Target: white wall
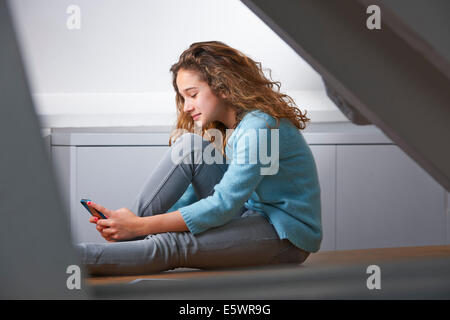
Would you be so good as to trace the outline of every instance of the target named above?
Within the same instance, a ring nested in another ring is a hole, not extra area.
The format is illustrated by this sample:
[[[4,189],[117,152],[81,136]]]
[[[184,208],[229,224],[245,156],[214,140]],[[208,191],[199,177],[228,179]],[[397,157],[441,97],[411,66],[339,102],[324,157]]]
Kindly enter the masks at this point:
[[[85,126],[127,126],[132,125],[173,124],[175,117],[174,93],[169,68],[192,42],[214,40],[222,41],[240,50],[272,71],[272,79],[282,82],[281,91],[291,95],[302,110],[306,109],[313,122],[347,120],[326,96],[321,78],[317,73],[242,3],[237,0],[94,0],[13,0],[9,2],[13,16],[38,113],[41,117],[44,127]],[[80,7],[81,29],[70,30],[66,24],[71,15],[67,10],[71,4]]]

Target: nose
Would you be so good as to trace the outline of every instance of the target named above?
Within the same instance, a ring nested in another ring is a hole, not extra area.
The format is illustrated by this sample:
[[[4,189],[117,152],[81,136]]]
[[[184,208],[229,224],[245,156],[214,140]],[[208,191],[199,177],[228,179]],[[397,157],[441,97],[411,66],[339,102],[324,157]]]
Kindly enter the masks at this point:
[[[194,110],[194,105],[193,107],[192,103],[187,100],[185,100],[184,105],[184,109],[183,107],[184,112],[189,113]]]

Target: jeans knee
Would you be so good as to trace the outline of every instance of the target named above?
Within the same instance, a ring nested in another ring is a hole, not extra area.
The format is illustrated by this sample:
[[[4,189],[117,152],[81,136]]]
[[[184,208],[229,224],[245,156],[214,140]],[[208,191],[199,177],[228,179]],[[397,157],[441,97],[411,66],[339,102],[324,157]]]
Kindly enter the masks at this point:
[[[172,146],[170,150],[171,156],[173,163],[181,163],[181,162],[189,164],[196,163],[194,164],[201,163],[203,158],[203,152],[205,148],[209,143],[207,140],[203,139],[200,135],[190,132],[186,132],[177,138]]]
[[[175,269],[173,268],[183,267],[190,258],[190,256],[194,255],[197,250],[197,244],[195,239],[190,232],[165,232],[167,233],[151,234],[146,237],[144,241],[153,241],[158,253],[159,259],[164,262],[166,270]]]

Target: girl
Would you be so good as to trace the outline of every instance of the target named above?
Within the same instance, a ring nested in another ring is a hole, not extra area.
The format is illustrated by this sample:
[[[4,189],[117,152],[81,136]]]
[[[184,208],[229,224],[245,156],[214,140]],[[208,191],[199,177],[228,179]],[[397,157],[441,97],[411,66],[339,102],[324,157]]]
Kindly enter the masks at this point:
[[[311,253],[319,250],[322,237],[320,191],[315,163],[310,149],[300,132],[309,120],[296,106],[290,97],[280,92],[280,84],[269,80],[265,77],[260,64],[237,50],[217,41],[194,43],[181,54],[178,62],[171,67],[177,107],[177,130],[170,137],[169,148],[143,187],[130,209],[110,210],[92,202],[88,205],[104,213],[109,219],[89,218],[108,243],[84,243],[78,245],[84,263],[91,274],[117,274],[152,273],[180,267],[201,268],[238,267],[287,263],[301,264]],[[270,153],[270,166],[266,159]],[[275,84],[279,90],[272,90]]]

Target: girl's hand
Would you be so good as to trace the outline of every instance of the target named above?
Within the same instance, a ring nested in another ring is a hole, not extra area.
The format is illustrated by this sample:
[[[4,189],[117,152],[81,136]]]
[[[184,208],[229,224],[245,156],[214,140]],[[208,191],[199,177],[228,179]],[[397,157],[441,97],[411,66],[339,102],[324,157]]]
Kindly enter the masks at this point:
[[[121,208],[117,210],[110,210],[102,206],[91,201],[88,205],[103,213],[108,219],[99,219],[95,217],[90,217],[89,222],[97,224],[97,229],[103,237],[108,241],[116,241],[132,239],[141,235],[138,232],[140,225],[140,217],[136,216],[133,212],[126,208]]]

